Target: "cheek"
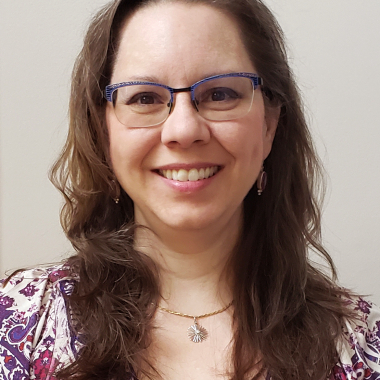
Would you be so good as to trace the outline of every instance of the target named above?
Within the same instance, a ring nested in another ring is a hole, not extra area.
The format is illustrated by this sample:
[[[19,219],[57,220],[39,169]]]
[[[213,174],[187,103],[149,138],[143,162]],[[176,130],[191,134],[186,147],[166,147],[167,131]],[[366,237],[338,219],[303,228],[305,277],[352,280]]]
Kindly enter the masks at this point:
[[[125,157],[123,157],[123,150],[128,148],[124,142],[125,138],[123,136],[123,132],[119,129],[117,124],[111,118],[107,118],[107,123],[109,138],[109,153],[112,166],[116,175],[120,167],[124,164]]]
[[[110,153],[111,164],[117,177],[121,177],[119,182],[123,182],[127,176],[131,175],[134,171],[139,170],[144,166],[144,163],[152,150],[159,140],[159,134],[155,128],[129,128],[120,123],[115,116],[112,109],[106,113],[107,126],[109,135]]]
[[[247,165],[256,165],[257,163],[261,164],[264,158],[264,147],[266,127],[264,116],[263,114],[256,112],[253,114],[241,119],[234,121],[226,122],[223,128],[215,128],[214,136],[224,148],[232,156],[241,163]]]
[[[133,140],[133,136],[128,136],[131,130],[129,130],[117,120],[112,109],[108,107],[106,114],[106,119],[109,137],[109,154],[113,170],[119,181],[121,184],[123,182],[125,175],[130,169],[133,154],[133,148],[134,144],[130,144]]]

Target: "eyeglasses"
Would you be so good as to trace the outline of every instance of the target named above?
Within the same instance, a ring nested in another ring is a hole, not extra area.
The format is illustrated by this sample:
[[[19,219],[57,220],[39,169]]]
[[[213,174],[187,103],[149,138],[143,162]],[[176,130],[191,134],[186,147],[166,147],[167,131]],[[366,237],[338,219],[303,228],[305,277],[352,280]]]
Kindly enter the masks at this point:
[[[228,73],[209,77],[199,81],[189,87],[183,88],[173,88],[159,83],[139,81],[132,81],[108,85],[105,89],[105,98],[113,104],[116,117],[123,124],[131,128],[150,127],[160,124],[166,120],[174,108],[174,94],[181,92],[190,92],[192,104],[202,117],[211,121],[222,121],[233,120],[244,116],[251,110],[255,89],[264,82],[257,74],[247,73]]]

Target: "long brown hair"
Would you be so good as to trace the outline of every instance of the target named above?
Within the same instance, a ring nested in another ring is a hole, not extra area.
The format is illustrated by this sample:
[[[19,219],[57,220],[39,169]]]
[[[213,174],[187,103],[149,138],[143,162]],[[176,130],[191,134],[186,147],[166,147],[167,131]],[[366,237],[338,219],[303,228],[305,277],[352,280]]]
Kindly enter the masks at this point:
[[[254,185],[244,200],[244,224],[241,240],[232,258],[235,279],[234,288],[234,324],[235,330],[233,355],[234,371],[232,380],[244,380],[254,367],[261,373],[268,370],[273,379],[321,379],[327,377],[339,357],[334,345],[342,333],[343,319],[352,316],[342,300],[346,294],[334,283],[336,273],[331,258],[320,243],[320,216],[318,196],[321,179],[320,165],[304,117],[302,104],[287,59],[283,36],[280,27],[267,7],[259,0],[175,0],[191,4],[198,3],[207,4],[226,12],[238,22],[243,42],[258,73],[263,79],[267,107],[280,107],[281,111],[273,148],[264,165],[269,179],[266,190],[259,199]],[[66,144],[51,173],[52,181],[66,198],[61,214],[61,222],[68,237],[78,253],[69,259],[72,270],[81,277],[69,302],[72,314],[84,345],[75,363],[58,373],[61,379],[126,379],[126,373],[140,372],[139,365],[144,362],[144,349],[149,346],[151,322],[159,295],[157,276],[153,262],[133,248],[134,225],[132,200],[118,185],[109,158],[109,143],[105,119],[105,102],[102,92],[110,80],[121,31],[126,19],[139,8],[160,0],[117,0],[104,7],[93,19],[73,71],[70,107],[70,128]],[[331,269],[332,279],[313,266],[308,257],[309,249],[319,253]],[[121,198],[117,205],[112,199],[116,197]],[[153,372],[148,370],[145,375],[149,377]]]

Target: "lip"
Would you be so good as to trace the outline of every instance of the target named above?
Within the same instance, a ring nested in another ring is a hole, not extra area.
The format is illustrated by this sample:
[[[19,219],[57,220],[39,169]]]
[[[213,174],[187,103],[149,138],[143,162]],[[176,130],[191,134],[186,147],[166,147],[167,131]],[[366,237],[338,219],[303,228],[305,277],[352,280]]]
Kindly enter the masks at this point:
[[[195,169],[199,170],[203,168],[218,166],[221,170],[224,167],[221,165],[216,163],[206,162],[203,162],[199,163],[190,163],[192,164],[184,163],[173,163],[157,167],[152,171],[157,172],[160,170],[174,170],[183,169],[188,170]]]
[[[218,176],[219,171],[218,173],[209,178],[196,181],[188,181],[182,182],[180,181],[170,180],[157,174],[160,180],[161,180],[165,183],[164,184],[175,190],[179,192],[186,193],[192,193],[203,189],[212,183]]]
[[[151,171],[156,174],[163,183],[171,188],[176,191],[189,194],[203,189],[211,184],[223,169],[223,166],[210,163],[203,163],[183,164],[170,164],[162,166]],[[210,177],[205,179],[201,179],[197,181],[178,181],[169,179],[159,174],[159,170],[176,170],[183,169],[188,170],[195,169],[199,170],[200,169],[214,166],[218,166],[219,169],[217,173]]]

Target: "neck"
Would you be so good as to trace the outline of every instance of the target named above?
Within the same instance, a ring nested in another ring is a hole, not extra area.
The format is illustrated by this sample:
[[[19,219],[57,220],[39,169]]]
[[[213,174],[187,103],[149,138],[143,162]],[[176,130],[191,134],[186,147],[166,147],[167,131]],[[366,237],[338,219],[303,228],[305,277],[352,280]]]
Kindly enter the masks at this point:
[[[231,275],[228,264],[239,237],[240,215],[233,223],[228,223],[228,226],[222,226],[205,229],[188,231],[168,229],[163,227],[158,230],[138,229],[136,236],[136,248],[151,257],[158,267],[160,279],[160,289],[162,297],[160,305],[169,309],[188,314],[197,315],[212,312],[225,306],[232,300],[231,285]],[[237,226],[233,229],[229,228],[231,225]]]

